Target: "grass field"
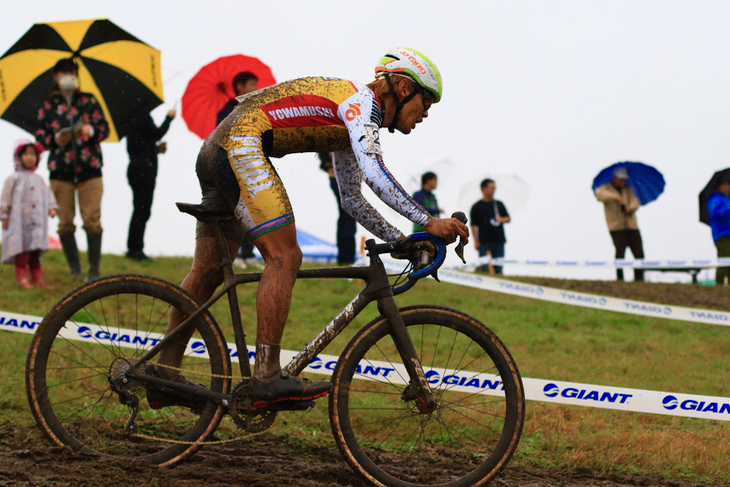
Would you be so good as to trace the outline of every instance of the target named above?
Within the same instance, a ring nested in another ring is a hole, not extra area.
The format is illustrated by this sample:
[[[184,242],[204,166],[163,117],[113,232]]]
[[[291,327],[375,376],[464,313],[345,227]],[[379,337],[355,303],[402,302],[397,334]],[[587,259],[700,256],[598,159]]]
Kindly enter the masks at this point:
[[[511,351],[524,377],[730,397],[730,367],[726,358],[730,355],[730,328],[643,317],[575,307],[480,291],[428,280],[398,299],[399,305],[434,304],[456,308],[475,317],[493,329]],[[730,455],[730,423],[529,402],[524,436],[513,462],[563,469],[588,468],[604,472],[620,472],[730,483],[727,459]],[[301,348],[359,291],[359,283],[344,281],[301,281],[297,283],[283,348]],[[48,281],[56,286],[56,291],[22,290],[14,284],[13,267],[3,265],[0,281],[0,310],[41,316],[76,283],[70,279],[61,251],[51,251],[43,258]],[[31,336],[4,332],[1,339],[0,422],[27,426],[33,423],[25,396],[23,369]],[[132,272],[157,276],[179,284],[191,265],[188,258],[159,258],[151,263],[136,263],[118,256],[104,256],[102,268],[104,274]],[[291,413],[280,418],[274,433],[311,442],[331,442],[325,402],[307,414]],[[378,314],[372,305],[324,353],[337,354],[357,330]],[[254,287],[241,287],[239,294],[245,323],[255,324]],[[213,312],[224,331],[229,325],[225,303],[218,303]],[[677,296],[703,292],[704,287],[676,284]],[[625,283],[637,291],[654,284]],[[250,326],[248,340],[253,344],[256,330]],[[581,282],[573,282],[573,289],[581,290]],[[586,292],[597,292],[594,286]]]

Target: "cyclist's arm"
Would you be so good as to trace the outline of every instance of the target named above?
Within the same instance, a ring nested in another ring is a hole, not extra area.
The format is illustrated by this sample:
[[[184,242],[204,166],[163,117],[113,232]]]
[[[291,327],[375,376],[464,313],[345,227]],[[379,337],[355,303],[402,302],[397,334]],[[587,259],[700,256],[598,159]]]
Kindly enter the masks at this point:
[[[356,221],[373,234],[384,241],[394,241],[403,238],[403,234],[399,230],[389,223],[385,219],[362,195],[361,188],[362,175],[352,149],[347,149],[333,153],[333,165],[339,190],[342,208],[353,217]]]
[[[379,107],[371,91],[364,87],[339,106],[338,113],[348,130],[352,149],[363,179],[378,197],[390,207],[414,223],[426,227],[432,218],[427,211],[414,200],[400,185],[390,173],[383,163],[379,139],[379,132],[382,121]]]

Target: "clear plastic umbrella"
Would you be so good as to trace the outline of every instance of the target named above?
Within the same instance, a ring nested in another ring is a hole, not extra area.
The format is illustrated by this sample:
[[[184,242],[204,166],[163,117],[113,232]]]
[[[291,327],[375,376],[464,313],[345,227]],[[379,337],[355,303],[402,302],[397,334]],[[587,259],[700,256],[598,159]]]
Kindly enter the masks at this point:
[[[448,158],[430,164],[427,166],[420,167],[415,171],[409,174],[408,178],[400,182],[404,185],[405,189],[412,193],[421,189],[421,176],[427,172],[433,172],[438,176],[439,187],[445,187],[447,181],[451,172],[454,167],[454,163]]]
[[[481,181],[488,178],[494,180],[496,186],[495,199],[503,202],[507,210],[511,214],[517,212],[525,208],[528,202],[531,189],[519,176],[512,174],[502,174],[488,175],[482,177],[470,180],[469,182],[461,186],[457,203],[459,209],[465,212],[468,216],[472,206],[478,201],[482,199],[482,192],[480,187]]]

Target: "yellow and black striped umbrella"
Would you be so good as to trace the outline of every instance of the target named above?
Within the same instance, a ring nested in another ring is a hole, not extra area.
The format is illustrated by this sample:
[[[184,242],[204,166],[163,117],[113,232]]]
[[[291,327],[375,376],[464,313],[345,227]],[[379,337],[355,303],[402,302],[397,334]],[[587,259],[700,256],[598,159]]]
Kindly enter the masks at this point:
[[[81,91],[93,94],[99,102],[110,125],[110,137],[104,142],[115,142],[125,135],[133,118],[140,114],[148,112],[163,102],[160,52],[120,28],[105,18],[89,20],[36,24],[12,47],[0,59],[0,117],[32,133],[36,130],[38,109],[47,97],[52,84],[51,68],[61,59],[73,57],[79,66],[78,80]]]

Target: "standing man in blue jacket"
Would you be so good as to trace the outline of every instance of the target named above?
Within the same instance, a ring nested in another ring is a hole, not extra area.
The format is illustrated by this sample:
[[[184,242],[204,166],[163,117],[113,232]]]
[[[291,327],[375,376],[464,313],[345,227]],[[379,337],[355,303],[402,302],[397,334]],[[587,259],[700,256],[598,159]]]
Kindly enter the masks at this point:
[[[439,218],[441,212],[436,198],[433,192],[437,187],[438,183],[438,179],[436,174],[432,172],[427,172],[422,175],[421,180],[422,184],[421,189],[413,194],[413,199],[423,207],[435,218]],[[423,227],[414,223],[413,232],[422,232],[426,230]]]
[[[707,206],[709,213],[709,221],[712,232],[712,236],[717,250],[717,257],[730,257],[730,174],[721,178],[718,182],[716,187],[717,191],[710,196],[707,202]],[[726,277],[730,277],[730,267],[718,267],[716,270],[716,285],[724,285]]]

